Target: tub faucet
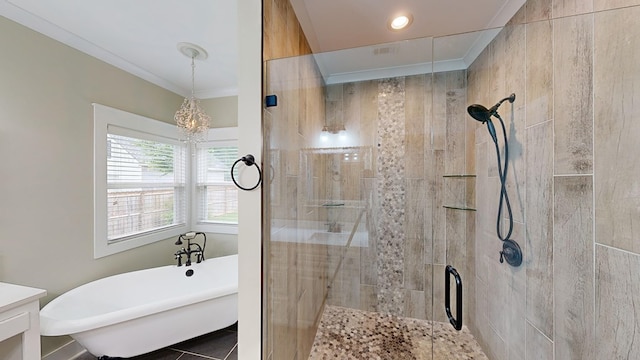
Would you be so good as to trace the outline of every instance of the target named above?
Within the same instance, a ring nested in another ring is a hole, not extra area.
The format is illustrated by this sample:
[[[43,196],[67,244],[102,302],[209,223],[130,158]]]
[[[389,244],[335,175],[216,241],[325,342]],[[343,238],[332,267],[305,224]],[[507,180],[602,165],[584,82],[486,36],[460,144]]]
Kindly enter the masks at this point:
[[[182,266],[182,260],[183,254],[185,257],[185,266],[190,266],[192,263],[192,256],[195,256],[196,263],[201,263],[204,259],[203,251],[199,244],[195,243],[192,244],[188,239],[187,247],[185,249],[184,247],[177,251],[174,255],[177,262],[177,266]]]
[[[190,266],[192,263],[192,255],[194,255],[197,264],[204,261],[204,246],[206,246],[206,236],[202,233],[188,232],[190,233],[181,234],[175,244],[176,245],[181,245],[183,244],[182,240],[186,240],[187,244],[186,249],[184,246],[173,255],[177,261],[177,266],[182,266],[182,256],[185,255],[185,266]],[[191,243],[191,240],[197,236],[199,234],[204,235],[204,244],[202,247],[196,243]]]
[[[185,250],[183,249],[174,254],[174,256],[177,261],[177,265],[178,267],[182,266],[182,255],[184,254],[181,252]]]

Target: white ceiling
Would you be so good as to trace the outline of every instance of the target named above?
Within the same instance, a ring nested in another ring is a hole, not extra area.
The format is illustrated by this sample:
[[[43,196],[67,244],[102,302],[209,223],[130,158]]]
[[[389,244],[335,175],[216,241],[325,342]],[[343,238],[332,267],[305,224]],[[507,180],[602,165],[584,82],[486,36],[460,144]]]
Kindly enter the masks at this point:
[[[178,51],[177,44],[181,42],[193,43],[205,49],[209,55],[206,60],[196,60],[196,96],[203,98],[237,95],[237,0],[0,0],[0,15],[6,17],[173,92],[186,96],[191,92],[191,60]],[[290,0],[314,52],[323,52],[341,49],[355,49],[316,56],[328,82],[357,80],[367,73],[385,67],[394,69],[390,74],[410,68],[414,71],[422,71],[425,65],[432,57],[430,49],[423,41],[414,42],[401,40],[461,33],[476,30],[503,26],[523,4],[525,0]],[[493,38],[496,32],[468,35],[449,39],[440,46],[432,45],[440,53],[450,52],[449,63],[465,67],[475,52]],[[392,32],[387,29],[386,22],[390,16],[401,11],[411,11],[414,23],[404,32]],[[380,57],[381,52],[394,56]],[[392,44],[369,46],[396,41]],[[355,67],[365,64],[367,68]]]
[[[0,15],[4,16],[153,83],[184,96],[191,94],[191,59],[178,51],[177,46],[178,42],[189,42],[204,48],[208,53],[207,60],[196,60],[195,75],[196,97],[203,98],[237,95],[237,6],[235,0],[0,0]]]
[[[290,0],[303,29],[314,52],[323,52],[424,37],[434,37],[468,32],[504,26],[523,4],[525,0],[348,0]],[[403,31],[399,32],[390,31],[387,27],[388,20],[397,14],[408,13],[413,16],[413,23]]]

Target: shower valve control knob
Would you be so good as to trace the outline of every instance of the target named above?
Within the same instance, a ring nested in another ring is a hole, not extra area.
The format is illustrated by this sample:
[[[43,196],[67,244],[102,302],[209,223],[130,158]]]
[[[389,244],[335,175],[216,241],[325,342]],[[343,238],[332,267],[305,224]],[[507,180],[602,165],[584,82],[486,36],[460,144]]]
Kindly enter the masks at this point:
[[[504,263],[504,260],[505,256],[508,258],[512,256],[513,256],[513,250],[510,248],[506,248],[502,250],[504,251],[500,251],[500,263]]]
[[[523,260],[521,248],[519,246],[516,242],[510,239],[503,240],[503,248],[500,252],[500,263],[504,263],[506,261],[510,266],[517,267],[521,265]]]

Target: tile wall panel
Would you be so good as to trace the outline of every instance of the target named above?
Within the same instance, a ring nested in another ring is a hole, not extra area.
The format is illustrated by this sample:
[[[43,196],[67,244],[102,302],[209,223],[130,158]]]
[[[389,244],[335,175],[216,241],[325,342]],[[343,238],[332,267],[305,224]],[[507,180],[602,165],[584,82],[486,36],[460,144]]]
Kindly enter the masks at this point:
[[[425,147],[426,141],[425,136],[431,134],[426,132],[425,97],[427,94],[425,90],[426,84],[424,73],[423,75],[409,76],[405,78],[405,143],[406,151],[404,160],[405,162],[405,176],[409,179],[424,179],[425,170]]]
[[[527,23],[537,22],[538,21],[551,19],[552,13],[552,0],[529,0],[525,2],[526,14],[526,18]]]
[[[637,330],[640,323],[636,307],[640,299],[640,288],[637,275],[640,270],[640,256],[605,246],[596,245],[596,262],[595,266],[596,276],[596,317],[595,336],[597,343],[595,354],[595,359],[633,359],[640,358],[640,341]]]
[[[640,24],[637,20],[640,15],[640,6],[608,11],[595,14],[594,56],[594,99],[595,125],[594,129],[595,145],[595,186],[596,242],[640,254],[640,244],[637,240],[640,234],[633,220],[640,217],[640,197],[636,196],[637,190],[640,185],[637,174],[640,169],[638,134],[640,134],[640,123],[637,119],[640,113],[640,70],[636,60],[640,54]]]
[[[595,346],[594,327],[594,306],[593,223],[593,176],[573,176],[571,177],[556,177],[554,185],[554,270],[553,277],[555,305],[554,317],[555,331],[555,358],[560,359],[594,359]]]
[[[446,226],[445,211],[443,207],[445,203],[444,178],[441,176],[445,174],[445,150],[435,150],[430,153],[431,159],[430,167],[434,170],[429,180],[429,191],[426,197],[430,200],[426,204],[428,211],[426,215],[431,222],[431,228],[427,230],[425,236],[432,239],[432,255],[427,257],[427,262],[434,264],[445,264],[446,260]]]
[[[425,181],[420,179],[416,180],[407,179],[406,182],[407,200],[405,213],[406,219],[405,229],[404,264],[404,288],[412,290],[424,290],[424,274],[422,271],[425,261],[424,215],[425,209],[424,205],[427,200],[425,196]]]
[[[558,18],[566,17],[580,14],[591,13],[593,12],[593,6],[594,0],[553,0],[552,3],[553,18],[557,19]]]
[[[529,323],[527,323],[526,334],[526,360],[553,360],[553,342],[547,337],[542,334],[539,330]]]
[[[626,7],[640,5],[640,0],[593,0],[594,6],[594,11],[608,10]]]
[[[501,266],[506,275],[506,280],[508,288],[508,306],[503,310],[505,318],[507,316],[507,331],[505,338],[507,344],[509,359],[525,359],[526,329],[526,313],[527,285],[526,268],[522,266],[516,268],[511,267]],[[528,253],[528,244],[525,240],[525,225],[515,222],[511,238],[519,244],[524,254]]]
[[[553,200],[553,121],[549,121],[527,129],[527,149],[535,149],[527,153],[527,186],[526,193],[527,199],[526,210],[527,216],[526,235],[527,251],[524,255],[524,260],[526,267],[527,289],[527,319],[546,336],[551,338],[553,334],[553,279],[552,275],[553,243],[553,220],[552,216]]]
[[[551,40],[553,31],[552,21],[540,21],[526,24],[526,44],[527,48],[526,65],[526,77],[527,81],[526,90],[526,123],[528,127],[551,119],[553,115],[553,63],[549,60],[553,59],[553,48]]]
[[[555,164],[555,174],[589,174],[593,172],[593,93],[592,89],[593,77],[593,13],[588,15],[568,17],[554,20],[554,43],[553,61],[555,78],[554,85],[554,129],[556,140],[554,144]]]

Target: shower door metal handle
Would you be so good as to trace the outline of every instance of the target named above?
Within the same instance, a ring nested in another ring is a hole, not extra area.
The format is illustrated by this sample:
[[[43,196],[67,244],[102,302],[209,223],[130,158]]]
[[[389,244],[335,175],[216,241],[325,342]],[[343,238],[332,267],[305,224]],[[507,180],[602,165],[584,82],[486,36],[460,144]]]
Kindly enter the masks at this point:
[[[462,297],[462,281],[460,276],[456,269],[452,265],[447,265],[445,269],[445,307],[448,318],[451,324],[456,330],[460,331],[462,328],[462,308],[463,304]],[[451,274],[455,278],[456,284],[456,315],[458,319],[454,318],[451,311],[451,307],[450,300],[451,302],[450,289],[451,289],[450,284]]]

